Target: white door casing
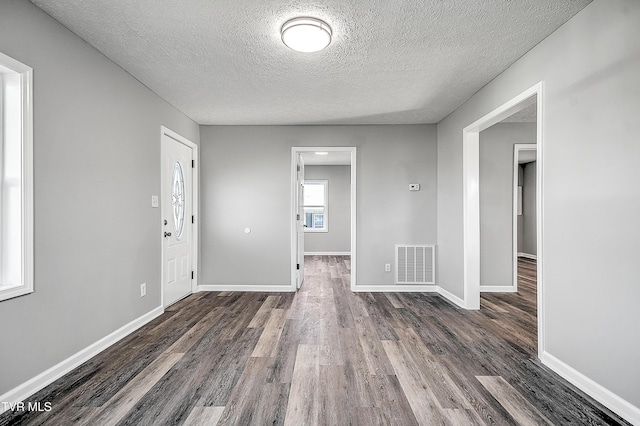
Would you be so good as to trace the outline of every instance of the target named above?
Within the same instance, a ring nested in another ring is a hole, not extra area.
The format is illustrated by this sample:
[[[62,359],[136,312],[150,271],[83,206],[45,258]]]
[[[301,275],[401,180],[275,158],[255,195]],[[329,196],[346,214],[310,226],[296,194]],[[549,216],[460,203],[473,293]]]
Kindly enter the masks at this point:
[[[163,130],[162,137],[161,194],[161,207],[163,247],[162,272],[162,284],[163,306],[168,306],[183,298],[192,292],[192,258],[193,254],[192,243],[194,236],[192,223],[193,207],[193,164],[194,154],[192,148],[179,140],[168,132]]]
[[[545,350],[544,268],[543,255],[544,248],[543,241],[544,210],[542,197],[544,184],[542,163],[544,140],[543,136],[544,82],[539,82],[463,129],[463,286],[464,292],[461,307],[468,309],[480,309],[480,297],[479,280],[480,274],[479,261],[480,257],[479,206],[479,133],[487,128],[529,105],[537,101],[536,126],[536,147],[537,175],[536,179],[537,245],[537,310],[538,332],[538,355],[540,359]]]
[[[517,292],[518,270],[518,204],[522,202],[521,196],[522,194],[519,195],[518,174],[520,153],[527,151],[537,151],[537,144],[514,144],[513,184],[513,192],[512,199],[513,203],[512,220],[512,235],[513,239],[512,246],[512,288]]]
[[[304,161],[301,155],[299,153],[297,157],[296,192],[296,204],[297,208],[296,219],[297,243],[296,289],[300,288],[304,279],[304,237],[305,239],[304,226],[305,217],[304,210]]]
[[[357,228],[356,220],[357,216],[357,196],[356,191],[357,185],[356,181],[357,175],[356,147],[306,146],[308,147],[291,147],[291,178],[290,182],[291,194],[291,245],[291,279],[290,284],[291,291],[296,291],[298,287],[298,271],[295,266],[302,260],[301,266],[302,268],[304,257],[304,217],[300,210],[298,202],[299,198],[303,202],[299,193],[299,187],[298,183],[299,179],[297,168],[300,160],[300,154],[323,151],[332,152],[348,152],[350,155],[350,179],[351,183],[350,196],[350,218],[351,228],[350,232],[351,236],[350,243],[351,250],[350,263],[350,287],[352,291],[364,291],[359,289],[357,285],[357,238],[356,234]],[[302,225],[302,233],[299,232],[299,225]],[[301,222],[297,219],[300,213],[300,218]],[[304,181],[304,173],[301,180]],[[299,250],[300,243],[302,245]]]

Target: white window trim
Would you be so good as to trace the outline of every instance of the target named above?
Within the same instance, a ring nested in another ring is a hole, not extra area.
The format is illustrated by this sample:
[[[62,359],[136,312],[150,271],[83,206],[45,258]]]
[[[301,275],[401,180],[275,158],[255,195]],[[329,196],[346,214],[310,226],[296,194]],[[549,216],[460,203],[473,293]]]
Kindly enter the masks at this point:
[[[304,179],[305,186],[307,183],[312,184],[323,184],[325,188],[324,195],[324,226],[323,228],[315,228],[305,227],[304,230],[305,233],[326,233],[330,230],[328,229],[329,215],[329,198],[328,194],[329,190],[329,181],[325,179]],[[302,206],[305,207],[315,207],[313,206]]]
[[[34,192],[33,183],[33,96],[32,92],[33,84],[33,69],[4,54],[0,53],[0,65],[21,75],[21,84],[22,108],[21,114],[22,118],[22,178],[21,182],[22,208],[21,214],[22,220],[21,246],[22,250],[21,262],[22,278],[21,283],[12,286],[0,284],[0,301],[31,293],[34,289],[34,229],[33,196]]]

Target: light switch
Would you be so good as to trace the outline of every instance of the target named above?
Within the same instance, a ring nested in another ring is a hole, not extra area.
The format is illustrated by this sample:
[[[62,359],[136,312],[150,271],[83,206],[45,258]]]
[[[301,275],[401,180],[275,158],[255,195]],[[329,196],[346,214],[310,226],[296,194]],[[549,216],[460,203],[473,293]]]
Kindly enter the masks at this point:
[[[151,200],[151,206],[154,208],[158,208],[159,206],[159,197],[156,195],[152,195]]]
[[[419,191],[420,189],[420,184],[414,183],[413,184],[409,184],[409,190],[412,191]]]

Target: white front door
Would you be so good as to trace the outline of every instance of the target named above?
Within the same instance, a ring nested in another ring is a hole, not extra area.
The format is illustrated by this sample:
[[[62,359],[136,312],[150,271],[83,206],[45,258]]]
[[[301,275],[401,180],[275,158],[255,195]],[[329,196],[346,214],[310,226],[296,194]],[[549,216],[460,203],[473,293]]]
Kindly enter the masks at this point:
[[[297,258],[296,285],[299,290],[304,279],[304,232],[305,214],[303,206],[304,206],[304,162],[301,155],[298,153],[297,177],[296,182],[297,193],[296,200],[297,211],[296,218],[297,242]]]
[[[192,245],[193,231],[192,220],[193,192],[192,167],[193,153],[191,148],[163,132],[162,138],[161,195],[161,210],[163,225],[163,303],[166,307],[192,293]]]

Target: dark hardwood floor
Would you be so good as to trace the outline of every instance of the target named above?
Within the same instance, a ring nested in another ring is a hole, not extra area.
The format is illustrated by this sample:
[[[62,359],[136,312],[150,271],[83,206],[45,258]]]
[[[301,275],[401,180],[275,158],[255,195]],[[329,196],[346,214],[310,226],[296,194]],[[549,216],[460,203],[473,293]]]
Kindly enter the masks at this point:
[[[483,294],[480,311],[467,311],[457,308],[438,295],[421,293],[352,293],[349,288],[349,257],[308,257],[304,284],[298,293],[197,293],[168,308],[166,313],[31,397],[30,402],[51,402],[51,412],[7,412],[0,416],[0,425],[68,425],[251,425],[283,424],[292,425],[426,425],[449,424],[453,425],[626,424],[620,419],[550,371],[536,359],[536,307],[535,262],[521,261],[517,294]]]

